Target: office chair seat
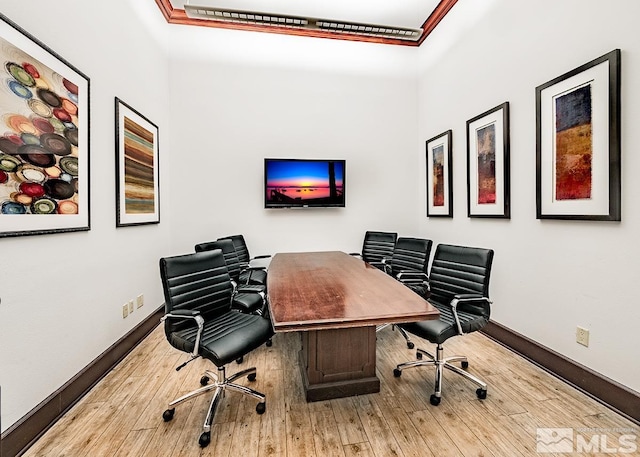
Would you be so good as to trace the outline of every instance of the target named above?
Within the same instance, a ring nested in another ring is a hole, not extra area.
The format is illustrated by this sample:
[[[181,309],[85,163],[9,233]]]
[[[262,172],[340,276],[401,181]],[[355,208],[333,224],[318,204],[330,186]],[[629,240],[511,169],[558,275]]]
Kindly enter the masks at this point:
[[[270,321],[260,316],[238,312],[230,312],[209,320],[205,323],[200,342],[200,349],[202,357],[211,361],[217,366],[223,366],[239,358],[248,352],[257,348],[273,335],[273,332]],[[171,345],[185,352],[192,352],[194,348],[198,327],[190,327],[185,329],[175,331],[169,335],[169,341]]]
[[[401,328],[415,335],[418,335],[423,338],[434,344],[442,344],[448,339],[459,334],[452,310],[449,305],[444,305],[431,301],[431,304],[440,311],[439,319],[422,321],[404,324],[398,324]],[[478,330],[485,326],[488,322],[488,318],[467,312],[459,309],[457,312],[463,333],[470,333]]]

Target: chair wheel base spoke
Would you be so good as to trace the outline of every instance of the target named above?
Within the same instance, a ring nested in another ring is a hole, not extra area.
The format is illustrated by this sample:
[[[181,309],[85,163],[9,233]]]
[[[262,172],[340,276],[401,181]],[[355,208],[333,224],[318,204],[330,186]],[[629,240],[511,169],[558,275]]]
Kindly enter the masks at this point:
[[[487,391],[486,389],[478,388],[476,391],[476,392],[478,399],[486,399],[487,395]]]
[[[400,377],[402,373],[403,372],[399,369],[397,368],[393,370],[393,373],[394,377]]]
[[[203,448],[209,445],[211,439],[210,432],[204,432],[200,435],[199,440],[199,446]]]
[[[171,408],[173,409],[169,409],[165,410],[162,416],[164,421],[167,422],[171,421],[173,419],[175,411],[175,408]]]
[[[256,380],[256,373],[252,373],[248,375],[247,374],[247,379],[252,382]]]
[[[461,362],[461,366],[463,369],[467,369],[469,365],[468,361],[463,361]]]
[[[209,381],[210,380],[208,376],[202,376],[200,380],[200,385],[203,386],[207,385]]]
[[[441,401],[441,397],[439,397],[434,394],[433,393],[430,397],[430,401],[431,405],[436,406],[438,406],[439,405]]]
[[[256,410],[257,414],[261,415],[262,414],[266,411],[266,404],[265,402],[261,402],[256,405]]]

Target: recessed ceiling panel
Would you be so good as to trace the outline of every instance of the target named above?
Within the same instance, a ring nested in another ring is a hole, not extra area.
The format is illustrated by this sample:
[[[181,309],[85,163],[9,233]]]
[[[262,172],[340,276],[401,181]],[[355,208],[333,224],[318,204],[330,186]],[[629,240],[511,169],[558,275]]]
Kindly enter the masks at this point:
[[[240,10],[334,20],[412,28],[420,28],[438,4],[440,0],[310,0],[306,1],[290,0],[171,0],[172,7],[183,10],[185,4],[200,6]]]

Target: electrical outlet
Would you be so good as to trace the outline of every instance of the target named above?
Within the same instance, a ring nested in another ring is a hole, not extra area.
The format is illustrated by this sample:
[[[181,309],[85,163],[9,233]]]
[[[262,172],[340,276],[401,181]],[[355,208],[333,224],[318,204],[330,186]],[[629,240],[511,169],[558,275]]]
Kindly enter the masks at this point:
[[[128,303],[125,303],[122,307],[122,317],[125,318],[128,316],[129,312],[129,308]]]
[[[129,314],[133,313],[134,311],[134,303],[133,299],[128,301],[128,310]]]
[[[585,328],[578,326],[576,330],[576,342],[586,347],[590,346],[589,345],[589,330]]]
[[[144,298],[143,294],[141,294],[136,297],[137,308],[141,308],[144,304]]]

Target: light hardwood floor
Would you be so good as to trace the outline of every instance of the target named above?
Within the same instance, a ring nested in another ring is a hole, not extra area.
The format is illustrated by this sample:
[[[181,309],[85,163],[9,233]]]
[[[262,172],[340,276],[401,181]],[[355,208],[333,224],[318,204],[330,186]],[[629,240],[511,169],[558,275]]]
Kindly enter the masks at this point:
[[[461,353],[469,356],[469,370],[489,383],[487,400],[477,400],[474,385],[449,372],[445,373],[443,399],[438,408],[429,404],[434,375],[433,368],[418,368],[404,371],[401,378],[393,378],[395,364],[412,359],[416,353],[407,349],[400,334],[388,327],[378,333],[378,375],[381,380],[381,393],[313,403],[304,401],[297,359],[299,336],[293,333],[276,335],[270,348],[264,346],[248,355],[242,365],[231,364],[227,372],[232,373],[241,367],[256,366],[258,378],[251,386],[267,394],[267,411],[262,416],[255,413],[255,401],[230,391],[222,402],[212,429],[210,445],[202,450],[197,443],[210,396],[204,396],[178,406],[173,421],[165,423],[161,417],[168,401],[199,386],[200,375],[209,362],[198,359],[177,373],[174,368],[187,357],[169,346],[159,326],[108,375],[26,452],[27,457],[124,456],[249,456],[372,457],[403,456],[408,457],[578,455],[582,454],[538,454],[536,448],[536,428],[571,428],[588,442],[595,435],[605,435],[608,443],[601,450],[617,448],[621,434],[640,436],[639,427],[479,333],[456,338],[445,343],[445,354]],[[414,339],[418,347],[433,347],[423,341]],[[589,451],[581,455],[599,455]]]

